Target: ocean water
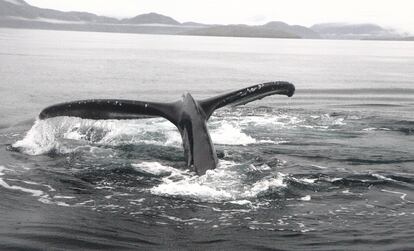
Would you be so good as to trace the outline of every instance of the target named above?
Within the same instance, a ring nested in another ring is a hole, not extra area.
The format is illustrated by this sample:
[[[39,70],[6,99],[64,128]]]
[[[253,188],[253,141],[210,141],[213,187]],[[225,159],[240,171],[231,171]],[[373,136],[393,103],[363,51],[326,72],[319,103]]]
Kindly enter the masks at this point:
[[[0,250],[43,250],[47,249],[120,250],[200,249],[229,250],[413,250],[414,241],[414,42],[299,40],[145,35],[53,31],[0,29]],[[154,119],[119,121],[99,121],[62,117],[40,121],[36,119],[40,111],[51,104],[86,98],[117,98],[156,101],[173,101],[181,98],[182,92],[189,91],[196,98],[204,98],[256,84],[279,80],[289,81],[296,85],[294,97],[271,96],[244,106],[223,108],[215,112],[207,124],[219,156],[219,167],[200,177],[186,170],[180,136],[176,128],[166,120]]]

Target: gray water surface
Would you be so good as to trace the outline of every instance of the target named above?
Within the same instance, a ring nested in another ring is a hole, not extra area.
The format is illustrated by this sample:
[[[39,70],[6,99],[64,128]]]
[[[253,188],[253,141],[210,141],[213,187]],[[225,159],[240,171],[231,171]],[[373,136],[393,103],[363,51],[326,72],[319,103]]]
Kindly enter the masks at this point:
[[[33,250],[56,249],[116,250],[131,249],[222,249],[329,250],[411,250],[414,246],[414,73],[414,43],[406,42],[262,39],[148,35],[30,30],[0,29],[0,249]],[[219,155],[219,167],[200,177],[186,171],[180,135],[174,126],[162,118],[122,121],[96,121],[65,117],[37,121],[36,117],[42,109],[51,104],[86,98],[116,98],[155,101],[171,101],[179,99],[184,91],[190,91],[195,98],[203,98],[255,84],[278,80],[293,82],[297,91],[293,98],[272,96],[245,106],[218,110],[209,121],[208,126]]]

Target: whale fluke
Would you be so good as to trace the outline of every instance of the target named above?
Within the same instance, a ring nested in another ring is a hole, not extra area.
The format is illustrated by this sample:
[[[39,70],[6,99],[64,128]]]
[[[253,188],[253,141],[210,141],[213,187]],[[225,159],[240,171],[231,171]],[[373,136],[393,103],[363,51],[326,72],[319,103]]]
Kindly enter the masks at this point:
[[[215,110],[227,105],[237,106],[238,105],[243,105],[255,100],[261,99],[267,96],[277,94],[285,95],[290,97],[294,94],[295,88],[293,84],[287,82],[280,81],[276,82],[270,82],[257,85],[235,91],[203,100],[199,101],[208,119]]]
[[[199,175],[203,175],[207,170],[216,168],[217,162],[217,156],[207,128],[206,123],[215,110],[228,105],[236,106],[243,105],[252,101],[257,100],[270,95],[278,94],[290,97],[294,94],[295,88],[293,84],[286,82],[278,81],[280,82],[270,82],[252,86],[228,93],[210,98],[197,101],[188,93],[183,95],[183,99],[175,102],[167,103],[148,102],[142,101],[111,99],[95,99],[74,101],[50,106],[41,111],[38,118],[45,119],[60,116],[67,116],[98,120],[111,119],[137,119],[157,117],[162,117],[170,121],[177,127],[181,134],[183,142],[184,151],[188,167]]]
[[[114,119],[122,120],[125,119],[137,119],[159,117],[164,117],[175,124],[177,115],[175,105],[175,103],[160,103],[129,100],[115,99],[90,99],[88,100],[81,100],[62,103],[50,106],[41,111],[39,117],[41,120],[54,117],[61,116],[79,117],[85,119],[103,120]]]

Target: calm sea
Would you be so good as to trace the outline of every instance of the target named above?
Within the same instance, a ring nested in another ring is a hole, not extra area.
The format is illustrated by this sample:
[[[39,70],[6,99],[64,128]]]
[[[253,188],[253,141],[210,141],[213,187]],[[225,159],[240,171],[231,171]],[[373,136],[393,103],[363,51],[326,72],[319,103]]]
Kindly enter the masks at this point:
[[[306,40],[173,36],[30,30],[0,29],[0,249],[9,250],[81,249],[86,250],[232,249],[299,250],[412,250],[414,244],[414,42]],[[59,102],[92,98],[116,98],[153,101],[172,101],[180,99],[183,92],[191,92],[195,98],[204,98],[256,84],[279,80],[295,83],[296,93],[292,98],[272,96],[245,106],[225,108],[217,111],[209,121],[208,126],[219,155],[219,167],[200,177],[186,171],[180,135],[172,124],[162,119],[119,121],[96,121],[65,117],[37,121],[36,117],[43,108]]]

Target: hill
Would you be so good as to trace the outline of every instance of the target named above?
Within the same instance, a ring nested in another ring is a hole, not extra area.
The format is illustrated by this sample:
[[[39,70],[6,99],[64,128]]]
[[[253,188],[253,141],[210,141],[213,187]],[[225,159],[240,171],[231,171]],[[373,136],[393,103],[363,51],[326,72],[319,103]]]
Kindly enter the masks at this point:
[[[4,19],[18,19],[22,20],[26,19],[33,20],[55,20],[71,22],[86,22],[109,23],[115,23],[119,21],[114,18],[99,16],[91,13],[83,12],[65,12],[54,10],[35,7],[28,4],[22,0],[0,0],[0,17]]]
[[[290,25],[286,23],[278,21],[274,21],[261,25],[252,26],[244,25],[215,25],[192,22],[187,22],[181,23],[171,17],[159,14],[153,12],[136,16],[131,18],[118,19],[94,14],[93,13],[72,11],[67,12],[50,9],[40,8],[31,5],[22,0],[0,0],[0,27],[34,29],[69,30],[126,33],[163,34],[186,35],[213,36],[248,37],[278,38],[337,39],[362,39],[385,40],[403,40],[410,41],[414,40],[407,34],[402,35],[390,29],[386,29],[380,26],[373,24],[358,24],[328,23],[316,24],[309,28],[298,25]]]
[[[276,29],[271,23],[264,26],[230,25],[228,26],[218,25],[209,25],[191,22],[181,23],[170,17],[155,13],[142,14],[131,18],[127,18],[120,20],[114,18],[96,15],[92,13],[82,12],[66,12],[48,9],[39,8],[28,4],[22,0],[0,0],[0,27],[64,30],[93,31],[129,33],[164,34],[183,34],[192,35],[215,36],[256,37],[283,38],[299,38],[303,36],[289,32],[290,26],[286,24],[282,28]],[[301,31],[306,28],[301,26]]]
[[[138,15],[132,18],[124,19],[121,20],[122,23],[133,24],[157,24],[176,25],[180,25],[180,23],[172,18],[167,16],[155,13],[147,13],[149,14],[144,14]]]
[[[250,37],[273,38],[301,38],[294,34],[265,27],[261,26],[234,25],[220,25],[218,26],[214,26],[205,28],[201,28],[188,31],[182,34],[188,35],[209,36],[216,36],[237,37]]]
[[[263,27],[280,31],[288,33],[294,34],[302,38],[314,39],[318,39],[322,37],[316,32],[306,27],[298,25],[290,25],[283,22],[277,21],[273,21],[263,25]]]
[[[133,18],[119,20],[114,18],[96,15],[92,13],[71,11],[72,12],[66,12],[54,10],[35,7],[28,4],[22,0],[0,0],[0,27],[16,28],[37,29],[62,30],[85,31],[128,33],[163,34],[177,34],[193,28],[191,27],[183,26],[172,18],[162,15],[154,13],[139,15]],[[167,28],[166,25],[172,25]]]
[[[316,24],[309,28],[317,32],[324,38],[333,39],[379,39],[400,38],[401,36],[396,32],[392,30],[386,29],[378,25],[374,24],[358,24],[336,23],[324,23],[320,24]]]

